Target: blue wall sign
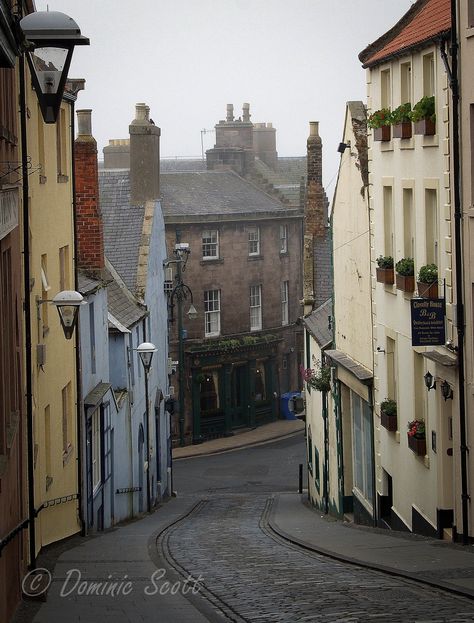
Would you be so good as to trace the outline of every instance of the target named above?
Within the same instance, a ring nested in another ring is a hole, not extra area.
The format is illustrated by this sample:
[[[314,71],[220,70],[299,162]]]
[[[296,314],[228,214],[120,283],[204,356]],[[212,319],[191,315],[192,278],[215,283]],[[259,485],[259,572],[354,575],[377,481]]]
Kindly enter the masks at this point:
[[[445,298],[432,299],[414,298],[411,301],[412,346],[419,346],[444,345],[446,341],[445,336]]]

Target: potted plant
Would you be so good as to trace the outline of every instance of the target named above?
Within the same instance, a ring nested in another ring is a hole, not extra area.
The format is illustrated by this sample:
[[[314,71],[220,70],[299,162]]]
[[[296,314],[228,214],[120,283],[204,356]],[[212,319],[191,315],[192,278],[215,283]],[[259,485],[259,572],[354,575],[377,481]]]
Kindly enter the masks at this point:
[[[391,122],[393,126],[393,137],[404,139],[411,138],[412,134],[412,123],[409,115],[411,111],[411,103],[407,102],[408,103],[402,104],[391,113]]]
[[[417,287],[419,296],[425,298],[438,298],[438,270],[436,264],[427,264],[420,268],[417,280]]]
[[[423,457],[426,453],[426,443],[425,424],[424,420],[414,420],[408,423],[408,430],[407,434],[408,438],[408,445],[411,450],[416,454]]]
[[[380,256],[376,259],[377,265],[376,272],[376,276],[377,282],[386,284],[390,285],[394,283],[394,264],[393,257],[389,256]]]
[[[379,109],[381,110],[376,111],[369,116],[367,122],[368,127],[374,130],[374,141],[390,141],[390,120],[391,114],[390,109],[386,108]]]
[[[397,262],[395,266],[396,276],[396,288],[407,292],[414,292],[414,262],[413,258],[403,258]]]
[[[436,130],[435,125],[436,120],[435,109],[435,100],[434,96],[425,96],[415,104],[409,115],[414,124],[414,134],[430,135],[434,135]]]
[[[394,432],[397,430],[397,404],[395,400],[391,399],[386,399],[381,402],[380,408],[381,414],[381,425],[389,431]]]
[[[300,369],[302,377],[309,387],[321,392],[328,392],[331,387],[331,371],[330,366],[321,364],[318,360],[316,363],[316,369],[312,369],[310,368],[306,369],[301,364]]]

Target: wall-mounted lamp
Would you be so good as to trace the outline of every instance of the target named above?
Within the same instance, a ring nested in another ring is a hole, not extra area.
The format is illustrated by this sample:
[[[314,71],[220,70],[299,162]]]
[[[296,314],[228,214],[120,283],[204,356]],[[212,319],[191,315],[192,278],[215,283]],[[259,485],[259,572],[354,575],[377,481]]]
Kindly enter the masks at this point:
[[[343,154],[346,148],[349,148],[350,150],[351,145],[350,141],[346,141],[348,142],[340,142],[338,148],[337,147],[337,152]]]
[[[385,354],[386,353],[385,349],[381,348],[383,347],[377,346],[377,349],[376,347],[377,352],[383,354],[381,353]]]
[[[427,372],[424,376],[425,385],[426,385],[428,392],[432,389],[436,389],[436,382],[434,379],[433,375],[428,371]]]
[[[67,290],[58,293],[52,300],[44,299],[37,299],[37,307],[44,303],[51,303],[56,306],[59,315],[62,328],[66,339],[71,339],[76,325],[80,305],[86,305],[87,303],[79,292]]]
[[[441,392],[444,399],[446,401],[449,399],[453,400],[453,391],[450,385],[447,381],[448,380],[444,380],[441,384]]]

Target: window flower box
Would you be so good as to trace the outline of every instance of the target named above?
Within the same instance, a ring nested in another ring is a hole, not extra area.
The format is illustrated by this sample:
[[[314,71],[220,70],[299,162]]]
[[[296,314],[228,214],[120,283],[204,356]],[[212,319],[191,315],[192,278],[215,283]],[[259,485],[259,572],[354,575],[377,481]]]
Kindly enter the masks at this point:
[[[429,265],[422,266],[419,271],[417,282],[418,295],[423,298],[438,298],[438,270],[436,264],[427,264]]]
[[[376,272],[376,276],[377,282],[385,284],[390,285],[394,283],[394,268],[393,257],[389,256],[379,256],[376,260],[377,265]]]
[[[424,96],[420,101],[415,104],[409,116],[414,125],[414,133],[424,135],[434,135],[436,131],[435,122],[436,122],[435,105],[435,100],[434,96]]]
[[[417,281],[417,286],[418,294],[421,298],[434,299],[438,298],[438,283],[436,282],[429,284],[422,282]]]
[[[403,258],[397,262],[395,266],[396,274],[396,285],[397,289],[407,292],[414,292],[414,260],[411,258]]]
[[[435,122],[428,118],[426,118],[414,123],[414,133],[418,135],[422,135],[426,136],[435,135],[436,133],[436,129]]]
[[[385,125],[378,128],[374,128],[374,129],[373,135],[374,141],[378,141],[385,142],[390,141],[391,137],[391,128],[389,125]]]
[[[390,399],[386,399],[381,402],[380,408],[381,412],[381,425],[389,431],[393,432],[397,431],[398,426],[397,417],[397,405],[395,400]]]
[[[384,108],[374,112],[368,117],[367,124],[370,129],[373,129],[373,135],[374,141],[389,141],[391,136],[391,131],[390,127],[391,119],[391,114],[390,109]]]
[[[408,139],[412,137],[412,125],[410,121],[403,121],[405,122],[398,123],[393,125],[393,138]]]
[[[426,438],[422,437],[408,436],[408,446],[416,455],[421,456],[426,456]]]

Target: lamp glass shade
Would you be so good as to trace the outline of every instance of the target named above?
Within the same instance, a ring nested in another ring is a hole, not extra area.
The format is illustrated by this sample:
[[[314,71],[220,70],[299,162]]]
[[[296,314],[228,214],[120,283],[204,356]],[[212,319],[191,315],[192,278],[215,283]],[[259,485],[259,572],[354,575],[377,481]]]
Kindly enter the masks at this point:
[[[79,309],[78,305],[69,305],[57,305],[57,307],[61,323],[66,339],[71,339],[74,329],[76,322]]]
[[[31,61],[30,67],[33,67],[40,89],[43,94],[50,93],[50,94],[57,93],[61,80],[61,75],[66,63],[68,53],[68,49],[56,47],[40,47],[29,53]]]
[[[148,372],[151,366],[151,362],[154,354],[157,350],[154,344],[150,343],[144,342],[137,347],[137,351],[139,355],[145,370]]]
[[[187,313],[188,317],[192,320],[197,318],[198,314],[198,313],[194,305],[192,303]]]
[[[433,375],[428,371],[424,376],[425,384],[429,391],[433,386]]]

